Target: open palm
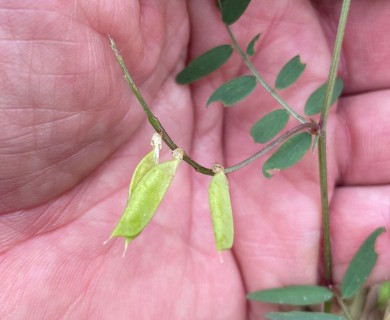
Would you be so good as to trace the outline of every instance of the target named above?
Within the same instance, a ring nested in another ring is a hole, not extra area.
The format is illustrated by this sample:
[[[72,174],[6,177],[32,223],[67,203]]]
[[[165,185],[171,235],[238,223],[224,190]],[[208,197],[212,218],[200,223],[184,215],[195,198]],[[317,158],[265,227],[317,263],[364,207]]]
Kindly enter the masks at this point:
[[[216,161],[229,167],[261,148],[253,143],[248,133],[255,120],[278,106],[260,87],[245,101],[228,110],[217,104],[205,109],[205,102],[218,85],[235,76],[249,73],[236,56],[224,68],[189,88],[175,84],[175,77],[187,60],[217,45],[229,42],[214,1],[83,1],[0,1],[0,95],[2,136],[0,140],[0,255],[0,319],[232,319],[259,318],[271,306],[246,304],[245,294],[256,289],[294,284],[316,283],[321,276],[320,257],[321,220],[316,155],[309,154],[294,168],[278,173],[271,181],[262,177],[260,162],[229,175],[236,232],[234,250],[219,257],[215,250],[207,198],[207,189],[210,177],[198,174],[186,164],[182,164],[165,199],[149,226],[130,246],[122,259],[123,240],[113,240],[104,246],[125,205],[130,177],[137,163],[150,149],[150,138],[153,132],[136,100],[127,87],[106,36],[113,37],[143,95],[176,143],[197,161],[209,167]],[[343,52],[341,74],[346,84],[345,94],[329,121],[329,171],[335,280],[339,282],[349,260],[364,237],[378,226],[390,226],[390,144],[388,124],[390,120],[390,95],[389,54],[390,2],[358,0],[353,4]],[[340,3],[325,1],[253,1],[244,17],[232,28],[243,46],[257,33],[263,32],[253,62],[271,84],[280,67],[294,55],[299,54],[308,67],[296,86],[283,92],[283,97],[301,113],[307,95],[326,80]],[[389,235],[385,234],[378,241],[379,260],[371,281],[378,281],[390,276]],[[162,158],[170,157],[165,147]]]

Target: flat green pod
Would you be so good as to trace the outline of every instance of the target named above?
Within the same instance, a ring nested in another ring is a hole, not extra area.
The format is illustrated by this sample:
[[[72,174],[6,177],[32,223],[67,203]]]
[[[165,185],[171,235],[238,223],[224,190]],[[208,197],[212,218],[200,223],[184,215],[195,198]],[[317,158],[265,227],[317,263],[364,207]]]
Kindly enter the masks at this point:
[[[180,156],[175,156],[174,159],[160,164],[156,165],[146,172],[141,176],[143,168],[141,168],[139,174],[140,178],[138,182],[133,183],[134,187],[131,187],[131,195],[127,205],[121,218],[116,227],[112,233],[111,237],[124,237],[126,240],[125,246],[127,247],[128,244],[139,235],[149,222],[157,210],[167,191],[177,170],[178,166],[182,159]],[[149,155],[143,159],[146,159],[144,163],[148,163],[149,159]],[[154,162],[153,151],[152,153],[151,161]]]
[[[228,181],[222,167],[217,168],[216,173],[212,178],[209,188],[209,205],[210,205],[213,229],[216,246],[218,251],[230,249],[233,245],[234,233],[234,229],[232,211]]]
[[[156,166],[155,157],[155,152],[151,151],[143,158],[137,166],[133,174],[130,185],[129,190],[128,197],[128,201],[130,201],[130,197],[139,182],[146,173],[154,167]]]

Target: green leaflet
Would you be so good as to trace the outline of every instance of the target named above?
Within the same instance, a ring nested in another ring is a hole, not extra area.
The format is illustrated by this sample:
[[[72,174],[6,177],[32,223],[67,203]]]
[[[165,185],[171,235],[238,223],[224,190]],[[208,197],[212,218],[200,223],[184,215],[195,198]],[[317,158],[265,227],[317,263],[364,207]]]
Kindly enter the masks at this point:
[[[202,78],[206,76],[216,70],[224,64],[230,57],[232,55],[233,49],[231,45],[221,45],[213,48],[192,60],[176,77],[176,82],[180,84],[189,84]]]
[[[375,265],[378,256],[375,250],[375,244],[377,239],[382,233],[386,231],[385,228],[382,227],[377,229],[368,236],[355,254],[346,271],[341,284],[341,294],[342,298],[348,298],[352,297],[363,284],[370,274]]]
[[[250,133],[252,137],[256,143],[266,143],[277,135],[286,125],[289,119],[289,113],[284,109],[278,109],[269,113],[262,118],[251,127]]]
[[[220,2],[223,22],[229,25],[233,24],[235,22],[242,16],[250,2],[250,0],[221,0]]]
[[[273,320],[346,320],[344,317],[336,315],[325,313],[313,312],[309,312],[294,311],[290,312],[272,312],[268,313],[265,315],[266,319]]]
[[[299,77],[303,72],[306,66],[305,64],[301,63],[299,54],[287,62],[280,71],[276,79],[275,84],[275,88],[281,90],[286,88],[293,84]]]
[[[247,47],[246,52],[248,56],[250,56],[254,55],[255,51],[254,47],[256,42],[257,42],[260,37],[261,34],[260,33],[256,35],[250,42]]]
[[[240,101],[249,95],[255,88],[257,84],[256,78],[253,76],[241,76],[223,84],[214,91],[210,97],[207,102],[207,106],[212,103],[217,101],[221,101],[225,106],[230,106]]]
[[[273,176],[271,171],[285,169],[292,166],[300,160],[305,154],[311,145],[312,139],[311,134],[307,132],[303,132],[297,134],[285,141],[282,145],[264,164],[262,170],[265,177],[270,178]]]
[[[112,237],[124,237],[126,240],[126,247],[132,240],[138,236],[149,222],[153,216],[161,202],[176,172],[178,166],[182,159],[177,157],[172,160],[156,165],[149,169],[150,161],[154,161],[153,153],[147,155],[136,169],[137,177],[135,182],[132,182],[130,189],[131,194],[129,200],[122,216],[111,236]]]
[[[321,112],[324,103],[326,90],[327,86],[327,83],[325,83],[319,87],[311,94],[306,102],[304,110],[305,114],[309,116],[314,115]],[[344,85],[343,81],[338,77],[335,82],[334,88],[330,105],[333,105],[342,93]]]
[[[216,247],[218,251],[230,249],[233,245],[234,231],[231,202],[230,199],[228,181],[222,167],[220,168],[212,178],[209,188],[209,203],[210,207],[215,241]]]
[[[248,295],[248,299],[252,300],[265,302],[278,304],[299,305],[307,305],[318,304],[329,300],[333,297],[333,293],[328,289],[324,287],[318,286],[289,286],[281,288],[276,288],[263,290],[251,293]]]

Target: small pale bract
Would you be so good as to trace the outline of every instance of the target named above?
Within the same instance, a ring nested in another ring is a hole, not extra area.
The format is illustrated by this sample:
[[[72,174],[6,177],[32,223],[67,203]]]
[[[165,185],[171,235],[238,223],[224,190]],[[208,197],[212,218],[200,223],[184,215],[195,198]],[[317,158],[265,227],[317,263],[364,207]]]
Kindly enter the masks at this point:
[[[162,137],[160,133],[155,132],[152,137],[151,141],[151,145],[153,148],[154,152],[154,156],[155,164],[157,165],[159,162],[159,157],[160,151],[162,147]]]
[[[216,247],[218,251],[230,249],[233,245],[234,233],[232,210],[228,182],[223,169],[220,165],[214,165],[214,169],[215,174],[212,178],[209,188],[209,203],[210,207],[215,241]]]
[[[125,248],[134,239],[138,236],[150,221],[164,197],[182,159],[179,155],[183,153],[176,152],[172,160],[150,167],[150,162],[154,163],[154,150],[146,156],[137,168],[138,171],[137,176],[138,181],[133,182],[130,188],[130,193],[129,200],[122,216],[111,236],[111,237],[125,237]],[[143,170],[148,168],[147,172]]]

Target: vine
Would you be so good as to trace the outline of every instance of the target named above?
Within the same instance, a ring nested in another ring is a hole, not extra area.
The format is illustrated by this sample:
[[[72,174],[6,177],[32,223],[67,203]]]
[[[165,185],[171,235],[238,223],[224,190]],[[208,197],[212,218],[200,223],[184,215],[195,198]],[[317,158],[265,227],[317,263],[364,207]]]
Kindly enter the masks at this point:
[[[249,96],[259,83],[282,107],[266,115],[253,126],[250,133],[255,142],[265,144],[259,151],[233,166],[225,168],[221,165],[215,165],[210,169],[197,162],[174,142],[162,124],[152,112],[130,74],[112,38],[110,38],[111,47],[124,73],[126,81],[142,107],[150,124],[158,135],[174,153],[172,160],[160,164],[158,160],[159,143],[152,140],[153,150],[141,161],[134,173],[130,187],[128,204],[120,220],[111,237],[125,237],[125,247],[141,233],[156,211],[182,159],[199,173],[212,176],[209,191],[209,201],[217,250],[228,250],[233,246],[234,234],[233,214],[230,202],[229,188],[226,175],[242,168],[269,153],[274,152],[263,164],[263,173],[266,178],[271,178],[274,171],[286,169],[300,161],[310,148],[318,147],[320,191],[321,196],[324,278],[325,286],[294,286],[257,291],[249,294],[248,299],[263,302],[304,306],[316,304],[323,304],[324,313],[302,311],[290,312],[276,312],[267,314],[266,319],[312,319],[321,315],[321,319],[345,319],[332,313],[332,302],[337,301],[347,319],[353,319],[344,300],[354,296],[370,273],[375,264],[377,257],[374,247],[376,240],[386,229],[379,228],[372,232],[357,251],[344,276],[340,289],[332,281],[332,251],[331,244],[326,154],[327,142],[326,128],[330,108],[341,94],[344,82],[336,77],[350,4],[350,0],[343,1],[331,63],[327,82],[318,87],[308,98],[305,105],[305,115],[301,115],[280,96],[278,92],[294,84],[307,66],[301,62],[299,55],[291,58],[280,70],[273,87],[266,82],[251,62],[251,56],[255,53],[254,46],[260,35],[255,35],[245,51],[240,47],[230,26],[243,15],[251,0],[218,0],[218,6],[232,44],[225,44],[211,49],[193,60],[176,77],[177,84],[187,85],[207,76],[222,66],[230,57],[233,51],[237,52],[252,74],[238,77],[223,84],[215,90],[207,101],[207,105],[216,102],[221,102],[226,106],[232,105]],[[296,126],[282,134],[290,116],[298,122]],[[320,120],[316,122],[308,117],[320,113]]]

